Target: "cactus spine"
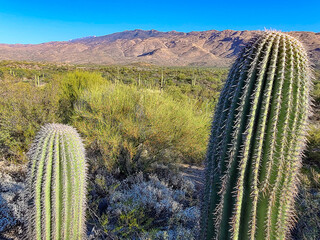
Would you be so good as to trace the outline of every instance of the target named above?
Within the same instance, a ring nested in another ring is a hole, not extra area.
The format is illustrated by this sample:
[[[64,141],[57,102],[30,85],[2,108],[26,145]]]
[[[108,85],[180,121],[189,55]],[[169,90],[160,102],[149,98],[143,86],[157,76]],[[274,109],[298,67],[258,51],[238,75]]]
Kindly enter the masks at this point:
[[[30,160],[28,168],[28,192],[29,214],[28,239],[42,240],[61,239],[69,240],[82,239],[85,233],[86,187],[86,164],[84,147],[78,134],[74,128],[60,124],[47,124],[39,131],[28,155]]]
[[[287,238],[293,219],[293,203],[296,192],[300,162],[300,155],[305,142],[306,123],[309,110],[309,89],[311,84],[310,71],[306,54],[301,44],[295,39],[283,33],[271,31],[266,32],[248,44],[241,53],[231,69],[217,106],[212,126],[206,161],[206,171],[204,192],[201,213],[201,239],[267,240],[272,239],[278,240]]]

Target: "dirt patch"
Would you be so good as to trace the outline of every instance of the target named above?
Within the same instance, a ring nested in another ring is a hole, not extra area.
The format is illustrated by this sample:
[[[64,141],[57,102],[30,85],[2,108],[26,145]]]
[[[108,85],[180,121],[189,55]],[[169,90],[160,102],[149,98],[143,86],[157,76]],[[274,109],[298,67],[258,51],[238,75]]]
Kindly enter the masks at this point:
[[[197,189],[201,190],[203,188],[204,184],[204,168],[202,167],[188,165],[184,164],[180,164],[179,168],[183,176],[188,178],[193,181]]]

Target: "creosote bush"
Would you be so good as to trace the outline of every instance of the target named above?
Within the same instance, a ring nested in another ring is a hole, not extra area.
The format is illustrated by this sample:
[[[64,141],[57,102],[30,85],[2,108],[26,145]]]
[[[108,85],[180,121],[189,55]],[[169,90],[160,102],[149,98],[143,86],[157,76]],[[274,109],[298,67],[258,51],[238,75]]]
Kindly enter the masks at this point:
[[[153,163],[159,161],[164,162],[179,161],[199,164],[204,155],[206,146],[205,141],[207,139],[210,115],[209,111],[206,111],[206,105],[200,103],[194,99],[178,99],[164,92],[158,90],[142,88],[131,85],[106,83],[106,84],[91,88],[83,92],[75,106],[75,113],[73,119],[73,124],[85,137],[85,141],[90,152],[96,156],[100,156],[103,160],[108,169],[118,168],[121,173],[128,174],[147,169]]]
[[[6,159],[16,163],[23,163],[27,160],[25,154],[35,135],[37,130],[45,123],[58,121],[57,111],[58,113],[58,91],[55,85],[48,83],[40,87],[35,87],[30,83],[19,81],[14,82],[2,80],[4,81],[0,81],[0,155]]]
[[[83,91],[93,86],[101,86],[106,80],[99,73],[95,72],[92,73],[83,71],[76,71],[65,74],[61,79],[60,77],[58,83],[60,92],[59,101],[59,114],[64,123],[69,123],[72,116],[74,112],[74,105],[78,100]]]

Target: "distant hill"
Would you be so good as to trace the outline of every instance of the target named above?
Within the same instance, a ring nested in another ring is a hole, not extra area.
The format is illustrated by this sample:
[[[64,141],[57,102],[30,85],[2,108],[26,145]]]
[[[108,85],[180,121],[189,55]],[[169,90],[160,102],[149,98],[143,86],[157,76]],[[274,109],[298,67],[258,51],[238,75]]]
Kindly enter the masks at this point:
[[[59,42],[51,42],[39,44],[0,44],[0,60],[17,60],[36,61],[61,62],[79,64],[119,64],[146,63],[158,65],[173,66],[215,66],[222,67],[229,66],[243,46],[252,38],[258,34],[258,31],[236,31],[230,30],[218,31],[216,30],[193,32],[186,33],[173,31],[167,32],[162,32],[154,30],[147,31],[141,30],[132,30],[96,37],[95,36]],[[308,51],[311,60],[315,65],[320,65],[320,33],[308,32],[289,32],[289,34],[301,40]]]

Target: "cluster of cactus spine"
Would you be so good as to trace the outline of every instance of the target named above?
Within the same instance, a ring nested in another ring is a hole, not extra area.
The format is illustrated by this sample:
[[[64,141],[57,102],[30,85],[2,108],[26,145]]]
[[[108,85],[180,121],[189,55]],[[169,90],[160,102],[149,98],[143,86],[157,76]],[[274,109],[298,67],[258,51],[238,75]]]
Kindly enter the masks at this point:
[[[288,35],[274,31],[267,31],[249,43],[240,54],[232,68],[220,97],[215,113],[207,153],[205,182],[201,214],[201,227],[200,238],[210,240],[214,239],[223,240],[229,239],[240,240],[254,239],[261,240],[279,240],[287,238],[293,222],[293,213],[294,198],[297,191],[298,174],[300,165],[301,152],[304,145],[305,139],[307,117],[310,110],[309,91],[311,83],[310,70],[306,53],[300,42]]]
[[[75,240],[82,239],[85,233],[86,190],[86,168],[85,151],[81,140],[76,130],[72,127],[60,124],[46,124],[39,132],[28,154],[30,160],[28,168],[28,196],[29,210],[28,239],[40,240],[45,239],[50,240],[56,239]]]

